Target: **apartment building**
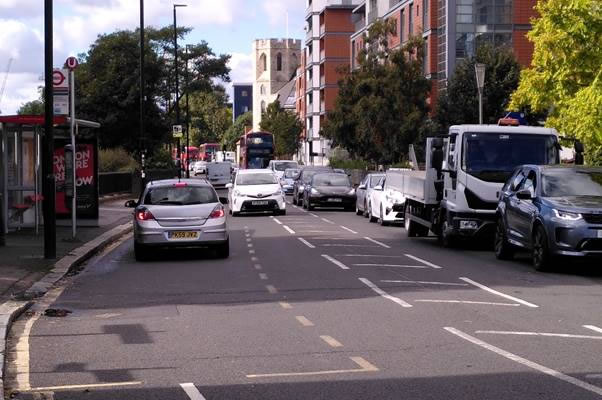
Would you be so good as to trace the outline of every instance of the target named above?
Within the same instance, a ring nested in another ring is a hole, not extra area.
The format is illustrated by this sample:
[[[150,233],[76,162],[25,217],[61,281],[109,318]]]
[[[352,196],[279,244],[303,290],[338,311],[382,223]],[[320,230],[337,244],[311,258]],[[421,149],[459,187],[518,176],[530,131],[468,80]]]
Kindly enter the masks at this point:
[[[396,47],[406,42],[411,34],[425,38],[425,53],[424,74],[433,80],[431,103],[434,104],[439,91],[445,89],[448,80],[453,74],[456,65],[463,59],[474,55],[478,46],[484,43],[490,43],[496,46],[511,46],[519,62],[524,66],[530,65],[534,46],[526,38],[527,33],[531,28],[530,19],[536,16],[534,8],[538,0],[365,0],[353,10],[352,19],[356,30],[351,37],[351,68],[357,67],[357,56],[363,45],[363,35],[376,19],[395,19],[398,30],[389,40],[390,47]]]
[[[353,10],[361,0],[307,0],[306,19],[305,58],[303,75],[305,79],[303,83],[297,80],[297,94],[304,87],[304,102],[297,101],[297,110],[305,125],[304,140],[301,147],[300,155],[303,162],[307,164],[322,165],[327,165],[330,148],[330,143],[320,136],[321,128],[328,112],[332,110],[338,93],[339,68],[349,68],[349,39],[355,30],[351,18]]]

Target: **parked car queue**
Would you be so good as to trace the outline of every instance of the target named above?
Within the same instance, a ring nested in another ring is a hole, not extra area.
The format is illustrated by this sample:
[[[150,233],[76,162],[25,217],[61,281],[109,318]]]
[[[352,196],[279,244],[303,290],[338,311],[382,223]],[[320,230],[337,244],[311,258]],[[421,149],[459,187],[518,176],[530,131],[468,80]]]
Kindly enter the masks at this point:
[[[400,174],[394,169],[381,173],[368,173],[355,188],[348,175],[328,167],[285,168],[281,178],[271,170],[239,170],[232,181],[224,186],[228,189],[228,198],[219,198],[212,184],[207,180],[169,180],[149,182],[139,201],[128,201],[125,206],[134,208],[134,230],[136,259],[145,260],[155,247],[213,246],[220,257],[229,257],[229,243],[224,204],[229,204],[229,212],[233,217],[243,213],[272,213],[276,215],[286,215],[286,196],[291,193],[294,203],[310,210],[317,208],[331,208],[352,211],[382,225],[401,224],[405,221],[405,202]],[[557,256],[587,258],[602,255],[602,168],[554,165],[550,166],[524,165],[518,167],[503,186],[496,211],[497,225],[493,240],[495,256],[502,260],[510,260],[519,251],[530,253],[533,265],[537,271],[544,271],[552,267]]]

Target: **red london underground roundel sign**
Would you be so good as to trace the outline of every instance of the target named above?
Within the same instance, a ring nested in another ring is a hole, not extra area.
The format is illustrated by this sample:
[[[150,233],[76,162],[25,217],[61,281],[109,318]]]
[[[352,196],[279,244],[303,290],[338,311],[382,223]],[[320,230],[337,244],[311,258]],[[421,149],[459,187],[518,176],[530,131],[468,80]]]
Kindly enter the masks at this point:
[[[78,61],[76,57],[68,57],[66,61],[66,65],[68,69],[72,70],[76,69],[78,65]]]

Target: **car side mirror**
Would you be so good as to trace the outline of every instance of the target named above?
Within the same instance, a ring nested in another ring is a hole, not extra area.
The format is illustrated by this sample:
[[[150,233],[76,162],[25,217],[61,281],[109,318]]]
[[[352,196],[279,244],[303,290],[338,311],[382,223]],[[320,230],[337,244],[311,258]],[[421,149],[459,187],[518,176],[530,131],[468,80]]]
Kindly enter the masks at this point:
[[[383,191],[383,186],[379,185],[378,185],[374,187],[374,190],[377,191]]]
[[[225,186],[225,188],[229,189],[233,188],[233,184],[231,183],[227,183]]]
[[[136,208],[138,204],[136,200],[129,200],[125,202],[124,206],[128,208]]]
[[[358,189],[363,190],[364,190],[366,189],[366,185],[360,185],[359,184]]]
[[[526,189],[522,189],[524,190],[521,190],[516,193],[516,197],[520,200],[532,200],[533,198],[533,196],[530,190]]]
[[[219,200],[221,204],[226,205],[228,204],[228,198],[226,197],[219,197]]]

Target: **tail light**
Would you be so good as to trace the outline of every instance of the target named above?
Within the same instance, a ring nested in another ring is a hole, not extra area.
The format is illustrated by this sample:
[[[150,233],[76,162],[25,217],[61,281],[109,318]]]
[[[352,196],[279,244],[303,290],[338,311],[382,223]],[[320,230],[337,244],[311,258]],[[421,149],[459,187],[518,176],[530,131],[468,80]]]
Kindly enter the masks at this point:
[[[150,211],[146,209],[143,209],[136,212],[136,219],[139,221],[143,221],[154,220],[154,216],[153,215]]]
[[[214,209],[209,218],[213,219],[217,218],[221,218],[225,216],[225,212],[223,206],[219,205]]]

